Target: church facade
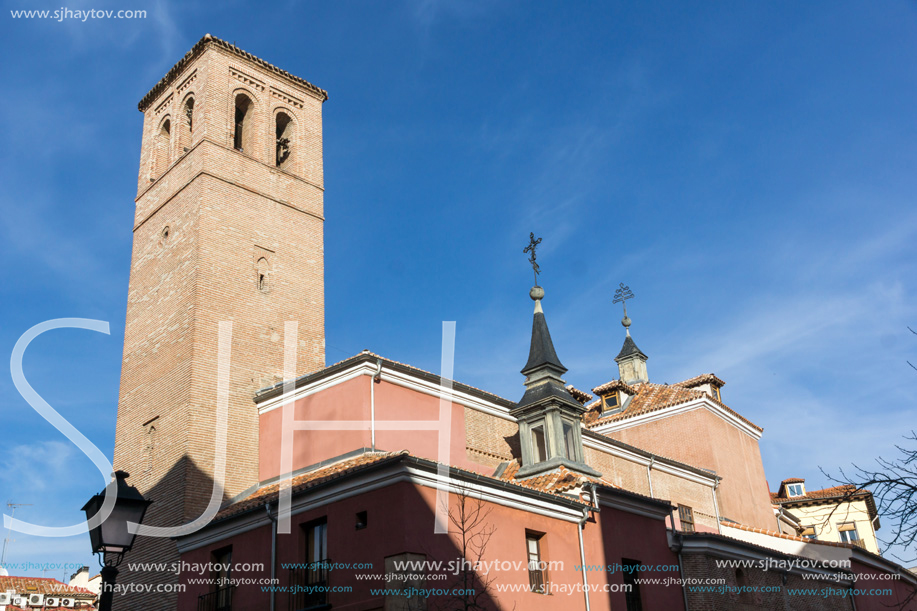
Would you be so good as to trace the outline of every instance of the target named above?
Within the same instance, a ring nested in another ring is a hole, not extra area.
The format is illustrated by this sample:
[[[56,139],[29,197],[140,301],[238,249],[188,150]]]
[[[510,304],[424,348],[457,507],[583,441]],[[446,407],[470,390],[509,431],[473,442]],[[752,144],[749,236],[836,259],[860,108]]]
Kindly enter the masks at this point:
[[[647,359],[627,330],[614,378],[587,393],[564,383],[565,367],[554,349],[543,306],[545,289],[533,287],[532,340],[518,400],[508,399],[366,351],[326,368],[324,359],[322,109],[326,91],[208,34],[142,99],[144,123],[114,465],[153,503],[144,524],[163,527],[192,523],[216,500],[219,513],[194,531],[171,537],[140,537],[126,562],[176,564],[183,570],[122,571],[119,582],[180,584],[179,592],[115,597],[119,609],[187,610],[304,609],[851,609],[875,609],[904,600],[917,581],[902,575],[885,594],[857,595],[853,588],[858,574],[896,572],[897,565],[856,545],[822,543],[799,536],[771,502],[758,443],[763,430],[723,402],[723,381],[709,373],[669,386],[650,381]],[[782,561],[783,571],[760,569],[768,561]]]

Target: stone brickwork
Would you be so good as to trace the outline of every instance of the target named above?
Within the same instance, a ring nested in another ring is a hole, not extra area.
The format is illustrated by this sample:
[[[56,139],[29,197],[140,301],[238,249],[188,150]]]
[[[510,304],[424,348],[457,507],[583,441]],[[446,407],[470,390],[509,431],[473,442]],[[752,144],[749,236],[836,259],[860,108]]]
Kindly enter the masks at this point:
[[[282,379],[285,321],[298,321],[298,375],[324,367],[323,202],[321,112],[323,92],[223,42],[206,38],[141,103],[144,119],[114,464],[132,475],[129,481],[153,502],[145,524],[175,526],[200,516],[210,497],[214,473],[217,348],[219,322],[232,321],[228,443],[223,500],[234,497],[258,481],[258,414],[252,399],[256,390]],[[173,540],[140,537],[127,562],[167,562],[179,559]],[[115,596],[118,609],[174,609],[175,595]],[[289,158],[277,168],[275,123],[278,112],[292,118]],[[235,150],[236,96],[242,92],[251,102],[246,118],[244,150]],[[118,582],[174,583],[175,574],[123,571]],[[195,100],[188,121],[189,96]]]

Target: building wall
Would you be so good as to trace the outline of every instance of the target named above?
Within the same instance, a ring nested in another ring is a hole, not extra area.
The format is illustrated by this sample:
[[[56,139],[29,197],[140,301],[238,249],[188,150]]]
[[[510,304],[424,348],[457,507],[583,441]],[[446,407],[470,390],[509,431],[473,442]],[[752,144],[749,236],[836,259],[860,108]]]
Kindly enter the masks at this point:
[[[722,590],[704,592],[687,588],[688,608],[694,611],[746,611],[757,610],[780,611],[849,611],[853,608],[850,600],[841,590],[836,583],[829,580],[814,580],[804,579],[800,575],[773,570],[763,570],[755,567],[735,568],[717,565],[717,561],[724,559],[705,554],[683,553],[682,560],[685,579],[721,579],[726,582]],[[836,593],[831,594],[829,588],[835,589]],[[812,590],[805,594],[802,590]]]
[[[855,523],[858,536],[864,543],[866,549],[876,554],[880,553],[876,536],[873,529],[866,502],[862,500],[857,500],[853,502],[826,505],[804,506],[795,506],[787,509],[799,518],[803,528],[814,527],[818,541],[841,542],[838,526],[843,523]]]
[[[691,507],[695,518],[695,527],[697,531],[718,532],[712,487],[662,471],[658,468],[648,469],[648,465],[628,460],[594,448],[588,447],[584,449],[586,463],[602,473],[604,479],[623,489],[659,499],[668,500],[674,504],[681,504]],[[652,491],[649,487],[652,479]]]
[[[758,443],[755,439],[705,409],[698,409],[679,413],[657,420],[608,432],[607,436],[655,453],[698,467],[715,471],[723,479],[718,490],[718,500],[720,515],[735,521],[760,528],[775,530],[776,525]]]
[[[323,241],[323,191],[321,175],[321,101],[301,86],[257,64],[210,45],[145,111],[115,450],[115,466],[132,474],[129,481],[154,502],[145,523],[156,526],[176,526],[198,516],[209,501],[214,474],[218,328],[221,321],[232,322],[228,444],[223,499],[231,498],[258,481],[258,422],[252,398],[257,389],[280,380],[283,369],[284,322],[299,321],[297,371],[304,373],[324,366]],[[297,118],[293,162],[284,171],[273,166],[273,114],[280,108]],[[235,92],[245,89],[256,103],[250,126],[254,144],[243,153],[232,149]],[[177,559],[175,544],[167,538],[140,538],[129,560],[166,562]],[[122,571],[122,582],[167,583],[175,579],[168,572],[139,574]],[[193,131],[186,139],[182,134],[182,106],[188,95],[194,95]],[[174,608],[174,596],[149,597],[143,604],[147,609]],[[257,264],[262,257],[268,261],[268,282],[259,288]],[[159,132],[166,116],[173,125],[165,153]],[[119,609],[137,604],[128,597],[117,597]]]
[[[358,449],[371,446],[370,384],[375,395],[376,449],[383,451],[409,450],[412,455],[439,461],[440,430],[384,430],[385,421],[428,422],[438,427],[440,415],[440,397],[413,390],[392,382],[383,373],[381,382],[373,384],[371,375],[361,375],[295,400],[293,418],[297,421],[361,421],[358,430],[316,430],[295,432],[293,439],[293,470],[302,469]],[[443,462],[485,474],[492,474],[495,466],[488,456],[466,451],[465,414],[476,411],[456,403],[449,403],[448,456]],[[259,420],[260,435],[261,481],[281,475],[281,448],[283,436],[283,409],[278,407],[261,412]],[[516,430],[516,424],[487,415],[494,423],[494,430]]]
[[[333,563],[370,563],[373,568],[332,570],[329,585],[348,587],[353,591],[330,593],[333,608],[382,609],[386,599],[370,593],[369,588],[393,587],[396,583],[383,580],[386,557],[408,553],[420,555],[427,560],[448,562],[461,559],[461,527],[453,522],[450,536],[434,534],[435,489],[400,483],[329,503],[292,517],[291,534],[277,536],[277,575],[282,586],[290,583],[289,571],[280,567],[285,563],[302,563],[306,559],[302,526],[323,517],[327,520],[328,556]],[[487,502],[483,507],[481,527],[466,525],[465,533],[491,532],[482,560],[515,563],[511,568],[493,570],[483,578],[492,582],[481,602],[488,609],[538,609],[564,611],[583,608],[582,571],[576,569],[581,564],[576,523]],[[619,564],[622,558],[638,560],[649,565],[675,566],[678,557],[668,549],[663,521],[605,507],[601,512],[588,521],[584,530],[586,564]],[[269,575],[271,527],[267,524],[181,555],[185,567],[210,562],[214,551],[231,544],[234,563],[264,563],[264,570],[237,574],[233,577],[261,579]],[[525,540],[527,531],[542,533],[541,546],[542,560],[555,563],[547,575],[555,590],[553,594],[545,595],[527,591],[528,577]],[[645,609],[683,609],[680,588],[649,588],[642,591]],[[269,595],[256,585],[238,587],[233,597],[234,609],[263,609],[269,606]],[[210,590],[207,585],[189,582],[198,576],[186,570],[181,579],[188,589],[179,596],[178,610],[196,611],[199,596]],[[591,609],[599,611],[624,608],[624,593],[593,592],[590,596]],[[462,581],[449,569],[432,573],[421,587],[451,589]],[[586,576],[593,587],[624,582],[620,571],[591,571]],[[355,530],[355,513],[367,510],[368,524],[365,529]],[[289,608],[286,594],[277,594],[277,609]],[[454,516],[461,498],[453,494],[449,499]],[[441,597],[428,600],[431,609],[448,601]],[[498,586],[517,586],[516,592],[498,591]],[[357,579],[356,575],[379,575],[371,579]],[[478,580],[475,586],[482,591],[484,583]],[[447,579],[432,578],[443,574]]]

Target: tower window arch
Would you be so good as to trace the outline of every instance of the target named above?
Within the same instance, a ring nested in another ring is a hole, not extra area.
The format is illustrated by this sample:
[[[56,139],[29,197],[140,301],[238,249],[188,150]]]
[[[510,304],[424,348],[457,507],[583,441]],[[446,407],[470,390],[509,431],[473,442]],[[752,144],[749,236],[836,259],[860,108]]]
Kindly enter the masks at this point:
[[[189,96],[186,100],[182,107],[180,122],[181,127],[180,138],[180,145],[185,152],[189,149],[194,128],[193,120],[194,100],[194,96]]]
[[[156,134],[155,139],[154,159],[153,168],[153,176],[158,178],[168,167],[170,160],[171,136],[171,120],[167,116],[162,122]]]
[[[258,259],[256,266],[256,280],[258,291],[267,292],[270,290],[270,273],[271,271],[269,262],[264,256]]]
[[[275,166],[284,169],[289,163],[292,151],[294,131],[294,124],[290,115],[284,112],[277,112],[275,119],[275,143],[276,141]]]
[[[243,93],[239,93],[235,96],[234,113],[234,127],[233,145],[235,149],[243,152],[247,149],[251,150],[253,104],[251,98],[247,95]]]

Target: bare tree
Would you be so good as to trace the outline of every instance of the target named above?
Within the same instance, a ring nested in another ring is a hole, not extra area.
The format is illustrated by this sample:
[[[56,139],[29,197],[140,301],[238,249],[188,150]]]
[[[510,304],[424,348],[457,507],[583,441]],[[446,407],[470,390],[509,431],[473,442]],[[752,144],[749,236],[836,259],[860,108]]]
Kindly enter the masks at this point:
[[[447,588],[454,593],[444,597],[437,602],[436,608],[441,611],[489,611],[494,609],[494,596],[496,576],[490,574],[482,575],[477,570],[483,565],[489,544],[496,531],[496,526],[488,519],[494,507],[489,505],[479,496],[462,484],[458,484],[458,490],[452,498],[448,512],[449,526],[449,534],[454,537],[457,551],[461,557],[454,573],[454,578]]]
[[[848,486],[847,497],[852,497],[863,490],[871,491],[875,500],[878,513],[892,522],[891,537],[881,539],[886,546],[903,546],[910,552],[914,552],[913,546],[917,540],[917,448],[896,444],[898,455],[895,459],[875,458],[875,467],[865,468],[854,464],[850,472],[840,469],[840,477],[834,477],[822,470],[832,481]],[[903,438],[909,442],[917,442],[917,433],[912,431]]]

